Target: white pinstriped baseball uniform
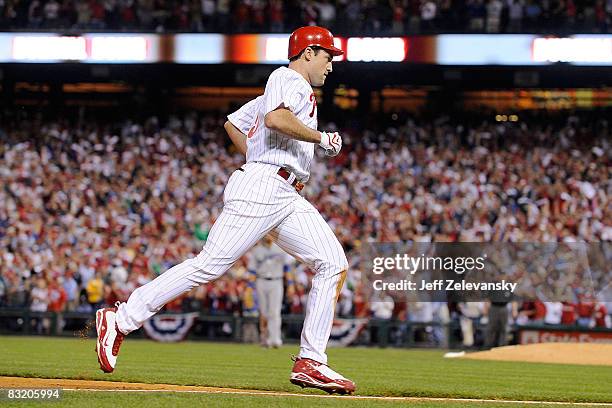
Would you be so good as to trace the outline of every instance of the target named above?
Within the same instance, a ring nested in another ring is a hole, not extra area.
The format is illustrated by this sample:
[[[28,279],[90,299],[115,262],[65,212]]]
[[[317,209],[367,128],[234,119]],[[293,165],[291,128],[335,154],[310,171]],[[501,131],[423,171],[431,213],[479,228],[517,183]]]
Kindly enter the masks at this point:
[[[271,74],[262,99],[258,108],[254,126],[249,130],[247,142],[247,162],[260,162],[274,164],[287,168],[294,172],[299,180],[303,182],[308,180],[310,167],[314,154],[315,144],[292,139],[278,132],[273,131],[263,125],[265,115],[278,108],[282,104],[296,115],[298,119],[307,126],[313,129],[317,130],[317,109],[315,96],[311,86],[298,72],[286,67],[280,67]]]
[[[236,111],[232,113],[227,116],[228,120],[245,135],[248,135],[249,131],[254,127],[254,121],[259,110],[263,103],[264,95],[261,95],[248,102]]]
[[[310,85],[298,72],[282,66],[270,75],[262,98],[233,115],[239,129],[244,129],[239,120],[249,122],[243,115],[256,114],[248,133],[247,150],[247,163],[232,174],[225,189],[223,211],[211,229],[206,243],[200,254],[175,266],[147,284],[135,290],[127,301],[118,307],[117,322],[120,331],[126,334],[138,328],[170,301],[193,288],[218,278],[269,231],[281,248],[316,271],[308,299],[299,356],[327,364],[326,348],[333,320],[336,301],[346,275],[348,263],[342,247],[331,229],[316,209],[295,190],[291,183],[295,177],[302,181],[307,181],[315,144],[297,141],[264,127],[265,114],[283,106],[291,110],[296,117],[309,127],[316,129],[317,123],[316,101]],[[280,167],[290,168],[293,173],[288,181],[277,174]]]

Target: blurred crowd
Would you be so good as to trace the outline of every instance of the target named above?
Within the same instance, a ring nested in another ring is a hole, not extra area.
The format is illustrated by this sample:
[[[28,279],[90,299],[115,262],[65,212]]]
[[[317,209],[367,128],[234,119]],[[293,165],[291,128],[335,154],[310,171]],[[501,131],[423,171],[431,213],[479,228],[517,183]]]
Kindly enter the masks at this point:
[[[152,117],[142,121],[46,120],[41,116],[9,112],[0,121],[0,305],[6,307],[28,307],[33,311],[92,311],[101,305],[126,300],[131,292],[173,265],[200,252],[210,227],[222,209],[222,193],[229,175],[245,161],[231,146],[223,130],[224,115],[188,113],[163,119]],[[339,315],[406,320],[423,319],[423,309],[390,298],[368,299],[363,290],[360,249],[365,242],[612,242],[612,128],[606,113],[568,114],[554,119],[546,115],[523,118],[517,122],[497,122],[484,116],[440,116],[431,118],[402,115],[370,122],[322,123],[321,129],[341,131],[345,145],[339,157],[316,159],[303,194],[318,208],[340,239],[352,267],[338,304]],[[168,305],[167,310],[225,314],[257,313],[253,276],[248,270],[248,253],[222,279],[199,287]],[[573,287],[562,300],[576,309],[574,321],[592,325],[605,307],[609,270],[593,285],[599,297],[585,298],[583,288]],[[290,267],[285,280],[284,313],[303,313],[312,271],[299,264]],[[534,303],[520,308],[529,321],[540,321],[547,312]],[[553,299],[541,299],[541,304],[556,303]],[[451,312],[461,315],[460,307]]]
[[[288,1],[276,0],[0,0],[0,29],[102,30],[121,31],[137,30],[163,32],[169,31],[238,33],[255,32],[289,32],[302,25],[323,25],[342,35],[395,35],[444,32],[537,33],[610,32],[612,25],[612,0],[355,0],[292,0]]]

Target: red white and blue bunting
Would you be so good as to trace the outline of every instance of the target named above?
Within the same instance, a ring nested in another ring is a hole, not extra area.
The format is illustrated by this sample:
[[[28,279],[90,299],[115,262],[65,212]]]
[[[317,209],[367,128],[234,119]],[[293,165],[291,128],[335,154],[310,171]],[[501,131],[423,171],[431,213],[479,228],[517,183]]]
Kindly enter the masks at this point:
[[[147,336],[155,341],[164,342],[176,342],[184,340],[198,315],[198,313],[189,313],[185,314],[172,314],[155,316],[145,322],[143,327]]]
[[[347,346],[353,343],[358,337],[361,332],[366,326],[368,319],[334,319],[329,342],[329,346]]]

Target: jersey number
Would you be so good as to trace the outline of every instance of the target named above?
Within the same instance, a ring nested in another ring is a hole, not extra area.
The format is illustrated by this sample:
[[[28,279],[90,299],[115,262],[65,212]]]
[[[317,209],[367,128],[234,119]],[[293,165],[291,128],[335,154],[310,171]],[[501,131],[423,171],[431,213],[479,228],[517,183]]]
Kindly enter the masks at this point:
[[[309,115],[311,117],[313,117],[317,108],[317,103],[316,98],[314,93],[311,93],[309,100],[314,103],[313,104],[312,110]]]
[[[248,134],[248,138],[252,138],[254,134],[258,127],[259,121],[259,116],[257,116],[255,123],[251,129],[249,130]]]

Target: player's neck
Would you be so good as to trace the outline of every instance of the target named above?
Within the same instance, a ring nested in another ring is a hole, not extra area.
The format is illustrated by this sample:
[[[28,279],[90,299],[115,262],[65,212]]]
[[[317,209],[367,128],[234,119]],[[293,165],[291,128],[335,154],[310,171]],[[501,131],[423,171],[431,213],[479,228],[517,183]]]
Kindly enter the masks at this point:
[[[288,68],[293,70],[300,74],[309,84],[311,84],[307,71],[304,66],[301,62],[301,60],[298,60],[290,62]]]

